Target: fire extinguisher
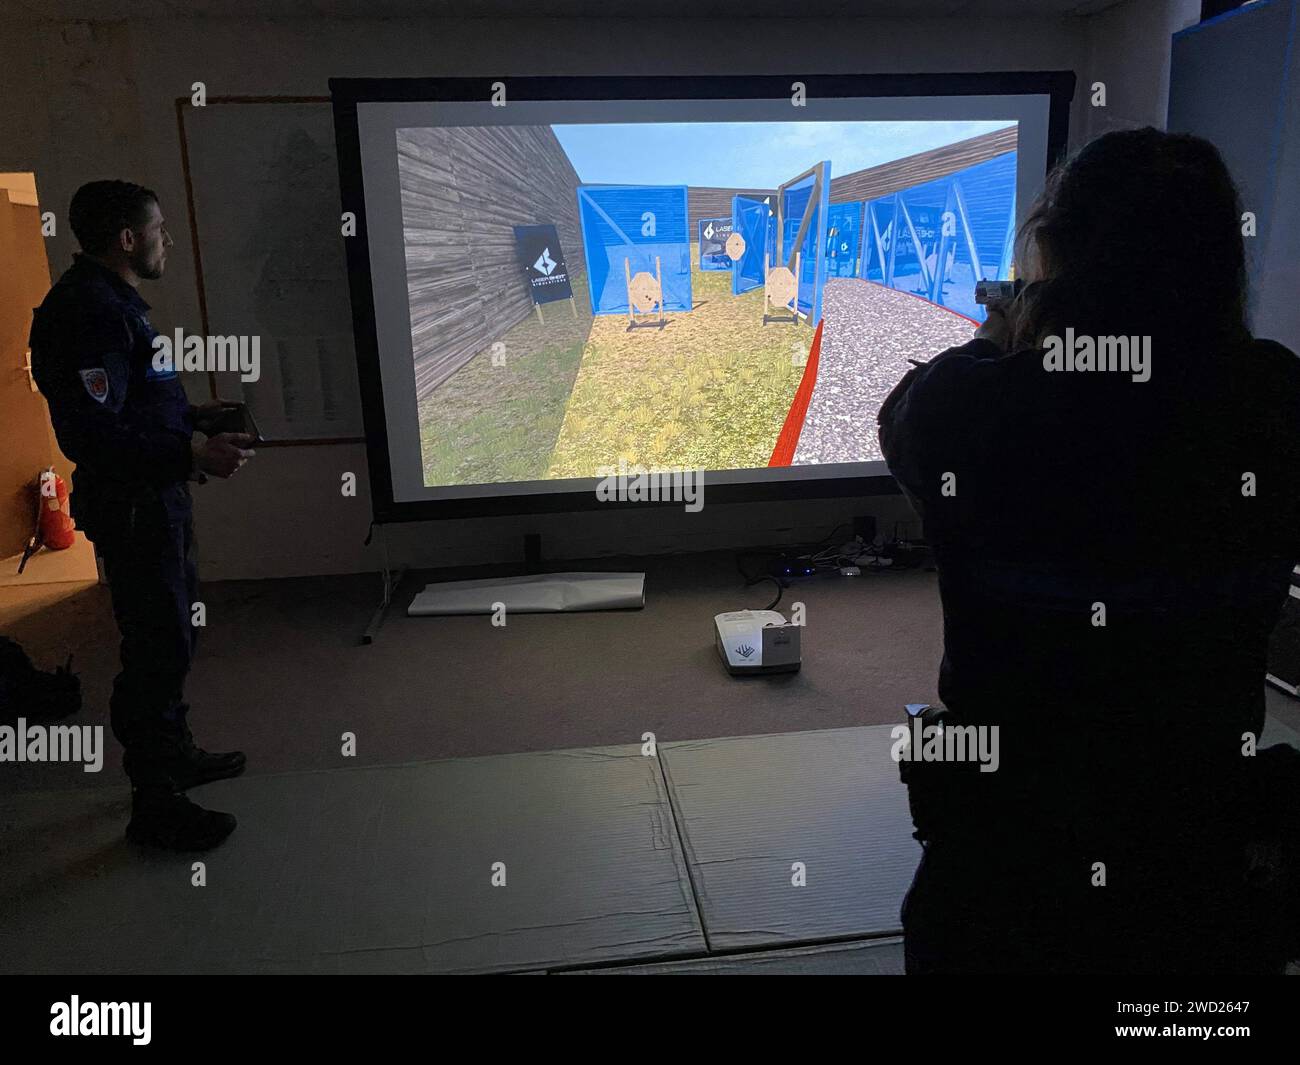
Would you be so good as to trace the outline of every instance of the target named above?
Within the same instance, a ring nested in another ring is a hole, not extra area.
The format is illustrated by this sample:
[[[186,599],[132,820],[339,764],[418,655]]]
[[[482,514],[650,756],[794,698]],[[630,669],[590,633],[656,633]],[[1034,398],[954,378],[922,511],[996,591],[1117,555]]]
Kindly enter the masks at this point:
[[[64,480],[50,468],[40,474],[40,506],[39,535],[44,546],[52,550],[62,550],[72,547],[75,541],[74,523],[69,510],[69,490]]]

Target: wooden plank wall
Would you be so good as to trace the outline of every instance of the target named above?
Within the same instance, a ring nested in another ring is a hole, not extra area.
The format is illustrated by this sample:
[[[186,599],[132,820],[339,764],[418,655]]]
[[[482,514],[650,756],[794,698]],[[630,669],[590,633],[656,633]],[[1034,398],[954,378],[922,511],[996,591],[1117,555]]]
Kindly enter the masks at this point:
[[[990,158],[1017,149],[1017,127],[1011,127],[838,177],[831,176],[831,203],[868,200],[947,175]]]
[[[946,175],[987,159],[1017,149],[1017,130],[1011,127],[838,177],[832,176],[830,201],[834,203],[870,199]],[[699,218],[730,217],[733,196],[738,194],[759,198],[776,195],[776,189],[747,189],[692,186],[689,190],[689,210],[692,240],[696,239]]]
[[[1011,127],[838,177],[832,176],[830,202],[837,203],[870,199],[947,175],[979,162],[1017,148],[1017,130]],[[689,192],[689,210],[692,240],[696,239],[699,218],[730,217],[732,197],[738,194],[760,198],[777,195],[775,188],[766,190],[710,187],[690,187]]]
[[[516,258],[513,225],[555,223],[571,276],[586,273],[576,200],[579,178],[550,127],[507,127],[411,128],[398,131],[399,172],[417,393],[421,399],[533,311],[529,291]]]

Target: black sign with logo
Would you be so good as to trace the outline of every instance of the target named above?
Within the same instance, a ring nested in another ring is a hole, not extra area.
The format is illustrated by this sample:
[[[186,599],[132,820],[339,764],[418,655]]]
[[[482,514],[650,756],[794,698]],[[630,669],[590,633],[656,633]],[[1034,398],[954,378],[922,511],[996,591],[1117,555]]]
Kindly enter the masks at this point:
[[[725,245],[732,232],[733,222],[731,218],[699,219],[699,235],[700,267],[701,271],[718,270],[731,270],[732,261],[725,251]]]
[[[528,281],[534,304],[541,304],[571,298],[572,290],[565,260],[555,225],[514,226],[518,258],[525,277]]]

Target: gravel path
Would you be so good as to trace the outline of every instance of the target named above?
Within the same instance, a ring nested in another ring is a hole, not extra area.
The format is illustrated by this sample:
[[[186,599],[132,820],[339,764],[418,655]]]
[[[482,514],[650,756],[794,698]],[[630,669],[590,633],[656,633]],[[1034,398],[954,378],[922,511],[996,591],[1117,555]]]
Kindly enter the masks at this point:
[[[797,465],[881,459],[877,436],[876,415],[885,398],[910,367],[909,358],[926,361],[946,349],[969,341],[975,328],[968,320],[912,295],[859,279],[835,278],[827,280],[823,300],[823,331],[817,380],[793,462]]]

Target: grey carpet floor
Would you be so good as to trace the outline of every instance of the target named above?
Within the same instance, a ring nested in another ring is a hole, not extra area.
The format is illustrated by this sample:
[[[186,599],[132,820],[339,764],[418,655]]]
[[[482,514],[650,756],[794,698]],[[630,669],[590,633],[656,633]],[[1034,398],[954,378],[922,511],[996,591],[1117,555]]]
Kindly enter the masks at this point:
[[[934,573],[865,573],[862,578],[816,578],[788,589],[779,610],[805,603],[804,667],[796,676],[733,679],[716,660],[712,616],[721,611],[767,605],[770,585],[744,590],[731,553],[642,560],[606,559],[592,569],[646,568],[646,607],[643,611],[564,615],[519,615],[496,629],[487,617],[407,618],[404,606],[430,575],[410,576],[373,646],[357,646],[380,590],[374,575],[217,583],[202,589],[208,617],[187,691],[196,736],[209,749],[243,748],[252,774],[640,742],[651,731],[662,741],[895,723],[905,702],[934,701],[943,627]],[[0,631],[23,644],[36,662],[48,669],[72,652],[83,680],[84,709],[67,723],[107,725],[107,700],[116,666],[117,637],[104,587],[50,586],[44,589],[0,589]],[[7,765],[0,790],[92,786],[121,777],[119,751],[106,728],[107,765],[98,778],[69,766]],[[355,761],[340,759],[340,736],[347,730],[358,738]]]

